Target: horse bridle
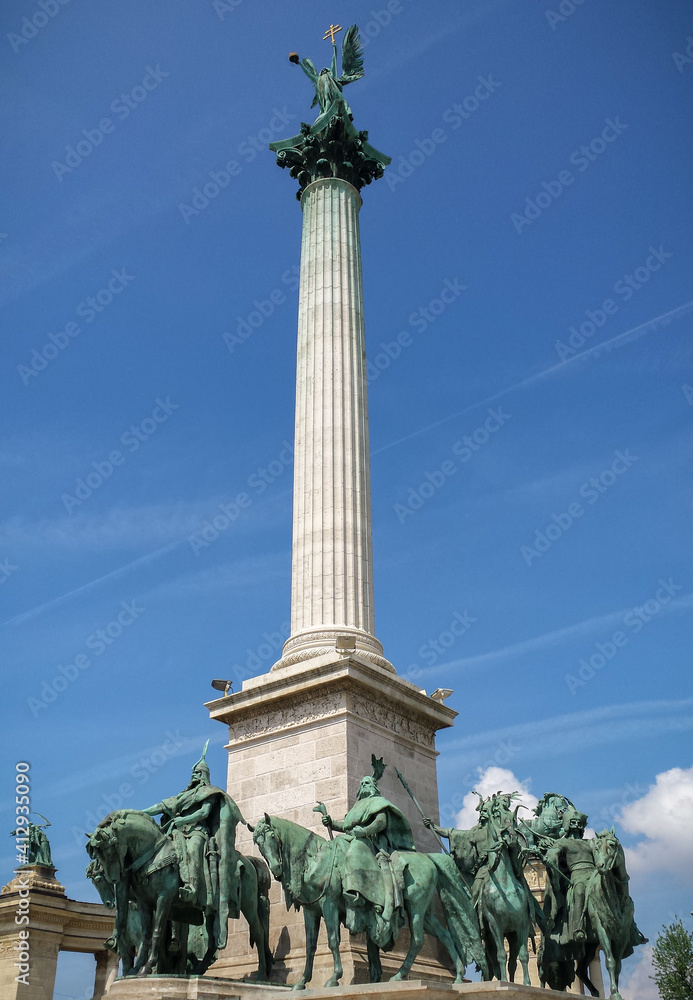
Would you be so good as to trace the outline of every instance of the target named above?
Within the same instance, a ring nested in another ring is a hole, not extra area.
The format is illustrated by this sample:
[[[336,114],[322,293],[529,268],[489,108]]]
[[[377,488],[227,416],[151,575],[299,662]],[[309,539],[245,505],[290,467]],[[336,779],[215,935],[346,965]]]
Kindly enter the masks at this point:
[[[325,842],[332,845],[332,856],[329,875],[324,887],[320,894],[312,901],[303,900],[298,897],[295,898],[300,906],[313,906],[323,899],[330,887],[335,864],[337,849],[338,837],[335,840]],[[268,829],[272,832],[277,846],[279,858],[279,862],[282,868],[282,872],[284,872],[284,859],[282,843],[273,828],[268,823]]]

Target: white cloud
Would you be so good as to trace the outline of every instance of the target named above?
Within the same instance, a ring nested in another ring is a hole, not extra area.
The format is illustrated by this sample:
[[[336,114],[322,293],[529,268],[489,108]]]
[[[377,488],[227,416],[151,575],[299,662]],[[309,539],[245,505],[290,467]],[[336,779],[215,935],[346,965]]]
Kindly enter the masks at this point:
[[[693,826],[693,766],[687,769],[675,768],[657,775],[654,783],[641,798],[625,806],[618,817],[618,822],[628,833],[644,836],[644,840],[627,850],[627,863],[629,872],[672,871],[687,880],[692,879],[693,867],[693,838],[690,833]]]
[[[531,810],[536,807],[538,800],[529,790],[530,779],[520,780],[508,769],[492,766],[484,770],[477,768],[479,776],[475,784],[475,790],[485,798],[499,791],[504,792],[520,792],[520,798],[515,802],[520,802]],[[476,807],[479,801],[477,796],[471,791],[463,798],[463,807],[455,817],[455,826],[459,829],[469,829],[476,825],[478,818]]]
[[[11,517],[0,525],[0,542],[6,545],[54,546],[75,549],[99,550],[129,546],[164,544],[179,540],[199,529],[205,518],[218,512],[218,500],[200,500],[128,507],[113,507],[101,513],[87,509],[72,514],[53,518],[29,519],[22,516]]]
[[[661,1000],[653,979],[649,978],[652,974],[652,945],[637,949],[638,962],[629,975],[622,974],[619,989],[624,1000]]]

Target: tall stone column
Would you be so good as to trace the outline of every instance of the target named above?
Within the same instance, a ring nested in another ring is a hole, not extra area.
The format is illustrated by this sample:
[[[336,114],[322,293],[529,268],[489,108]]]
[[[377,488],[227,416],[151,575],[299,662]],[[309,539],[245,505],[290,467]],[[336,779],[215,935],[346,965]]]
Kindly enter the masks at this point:
[[[392,670],[374,633],[372,542],[365,339],[359,226],[360,194],[352,184],[335,176],[312,181],[301,194],[303,225],[297,351],[291,627],[278,668],[334,650],[339,635],[355,639],[355,648],[373,662]]]
[[[384,758],[387,768],[380,782],[381,792],[405,812],[421,850],[436,850],[436,844],[395,775],[398,767],[428,816],[438,817],[435,733],[453,723],[456,713],[396,674],[374,633],[372,540],[365,343],[359,224],[360,189],[381,176],[390,159],[368,144],[366,132],[357,132],[335,79],[332,88],[323,70],[316,88],[321,104],[333,100],[312,126],[302,125],[300,134],[272,145],[278,161],[298,182],[303,219],[297,355],[291,630],[281,658],[267,674],[244,681],[242,689],[207,704],[212,717],[228,726],[228,791],[251,824],[266,813],[288,819],[324,837],[326,831],[314,806],[318,800],[339,820],[353,803],[362,777],[372,771],[371,755]],[[305,954],[303,914],[286,910],[276,885],[271,894],[271,943],[275,981],[293,982],[302,971]],[[257,966],[243,921],[231,922],[227,947],[210,974],[243,977]],[[363,936],[343,936],[341,949],[345,983],[368,981],[368,963]],[[433,947],[421,952],[412,975],[432,979],[449,978]],[[332,959],[323,930],[319,936],[314,978],[317,986],[331,973]],[[250,832],[238,825],[237,844],[245,854],[255,851]],[[382,957],[386,977],[401,965],[402,952],[394,951]],[[352,68],[358,76],[358,59],[352,55]]]

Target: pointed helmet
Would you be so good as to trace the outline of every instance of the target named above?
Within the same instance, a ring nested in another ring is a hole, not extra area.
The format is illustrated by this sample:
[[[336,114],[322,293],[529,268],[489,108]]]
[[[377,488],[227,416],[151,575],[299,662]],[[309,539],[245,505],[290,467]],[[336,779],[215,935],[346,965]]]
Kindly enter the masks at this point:
[[[192,766],[192,773],[199,772],[203,772],[208,780],[210,777],[210,769],[206,762],[206,754],[210,740],[208,739],[205,744],[200,759]]]

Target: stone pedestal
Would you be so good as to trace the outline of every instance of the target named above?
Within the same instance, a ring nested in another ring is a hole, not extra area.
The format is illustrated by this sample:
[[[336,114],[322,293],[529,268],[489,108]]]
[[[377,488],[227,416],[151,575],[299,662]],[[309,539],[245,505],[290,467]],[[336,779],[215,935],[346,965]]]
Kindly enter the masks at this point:
[[[64,888],[55,878],[55,869],[37,865],[20,869],[14,879],[4,887],[0,896],[0,995],[3,1000],[52,1000],[59,950],[93,953],[96,958],[94,1000],[99,1000],[116,975],[118,959],[105,950],[104,942],[113,931],[114,912],[102,905],[71,900],[66,897]],[[27,967],[23,982],[16,979]],[[15,964],[21,956],[23,964],[18,968]],[[28,929],[28,939],[20,934]],[[22,920],[28,915],[28,924]]]
[[[317,801],[324,801],[329,813],[340,820],[354,801],[361,777],[372,772],[371,753],[384,758],[388,766],[379,784],[382,794],[399,806],[410,821],[419,850],[438,851],[437,841],[422,825],[420,815],[397,778],[395,766],[402,772],[426,814],[438,820],[435,732],[451,725],[457,713],[422,693],[419,688],[359,654],[340,656],[328,653],[292,668],[274,669],[270,673],[245,682],[242,691],[207,704],[211,717],[229,725],[228,789],[248,821],[254,824],[265,812],[294,821],[327,837],[320,815],[312,810]],[[271,945],[276,961],[272,981],[295,982],[302,972],[305,952],[303,914],[286,910],[278,883],[272,889]],[[229,945],[210,973],[240,978],[256,970],[256,958],[249,948],[247,927],[243,919],[230,923]],[[367,980],[366,942],[343,933],[344,983]],[[445,958],[432,944],[423,951],[412,975],[435,979],[446,979]],[[318,946],[313,983],[319,986],[332,972],[332,960],[323,929]],[[237,844],[242,853],[257,853],[249,832],[239,825]],[[403,955],[382,955],[385,976],[399,968]],[[400,940],[408,945],[408,935],[404,931]]]
[[[565,1000],[565,994],[516,984],[493,982],[482,983],[444,984],[409,980],[404,982],[346,986],[322,990],[307,990],[300,995],[307,1000],[494,1000]],[[169,977],[149,977],[143,980],[125,979],[116,981],[108,992],[107,1000],[280,1000],[288,995],[286,988],[240,983],[206,976],[199,979],[189,979]]]

